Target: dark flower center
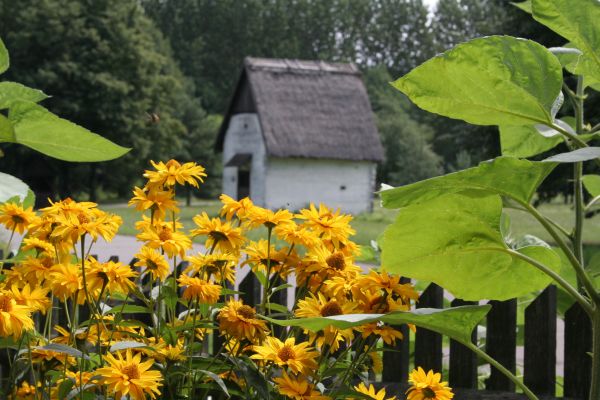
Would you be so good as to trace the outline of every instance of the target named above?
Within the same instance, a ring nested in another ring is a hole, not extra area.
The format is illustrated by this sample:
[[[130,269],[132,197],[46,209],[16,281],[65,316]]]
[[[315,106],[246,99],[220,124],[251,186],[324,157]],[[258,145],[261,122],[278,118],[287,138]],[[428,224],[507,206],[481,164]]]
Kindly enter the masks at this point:
[[[343,313],[343,311],[341,307],[337,302],[338,301],[330,301],[321,308],[321,315],[324,317],[339,315]]]
[[[238,310],[237,312],[243,317],[247,319],[253,319],[256,315],[256,314],[255,310],[251,307],[246,305],[242,305]]]
[[[295,354],[294,350],[290,347],[286,345],[279,350],[277,355],[283,362],[287,362],[288,360],[293,359],[295,358]]]
[[[339,252],[337,252],[327,257],[326,262],[329,267],[336,270],[340,271],[345,269],[345,262],[343,254]]]
[[[436,398],[436,394],[431,388],[427,387],[423,389],[422,388],[422,393],[425,399],[434,399]]]
[[[128,376],[129,379],[139,379],[140,377],[140,373],[136,365],[130,364],[132,365],[128,365],[123,368],[123,373]]]

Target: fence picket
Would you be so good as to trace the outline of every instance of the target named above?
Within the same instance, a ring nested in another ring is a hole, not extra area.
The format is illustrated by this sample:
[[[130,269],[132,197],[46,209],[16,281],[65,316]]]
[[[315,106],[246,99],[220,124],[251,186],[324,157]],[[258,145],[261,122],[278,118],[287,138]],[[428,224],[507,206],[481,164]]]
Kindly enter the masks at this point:
[[[478,384],[477,373],[477,358],[475,353],[460,343],[453,340],[450,340],[449,385],[454,388],[461,388],[476,389]],[[460,299],[456,299],[451,302],[451,306],[455,307],[467,305],[476,305],[478,302],[466,301]],[[471,341],[476,344],[477,338],[477,328],[472,333]]]
[[[426,371],[430,369],[437,371],[442,371],[442,336],[439,334],[424,328],[418,328],[415,337],[415,365],[420,366]],[[443,288],[433,283],[432,282],[420,296],[417,308],[443,308]]]
[[[486,351],[491,356],[498,361],[509,370],[514,373],[516,369],[516,320],[517,302],[515,298],[507,301],[491,301],[492,308],[487,317]],[[514,391],[514,385],[510,380],[494,367],[491,367],[491,375],[486,381],[486,389],[490,390],[507,391]]]
[[[408,326],[405,324],[400,326],[395,326],[394,328],[399,330],[403,336],[403,340],[397,340],[394,346],[384,344],[382,380],[384,382],[406,382],[408,378],[409,360],[410,356],[409,351],[409,347],[410,339]],[[405,284],[410,282],[410,278],[401,278],[400,283]],[[384,351],[387,349],[392,351]]]
[[[556,312],[557,308],[556,287],[552,285],[544,290],[525,310],[524,351],[524,382],[536,395],[547,395],[554,396],[555,392],[556,370]]]
[[[565,341],[564,368],[564,395],[567,397],[587,399],[589,394],[589,387],[591,380],[591,357],[586,353],[591,352],[592,346],[591,322],[588,316],[578,303],[576,303],[569,308],[565,314],[565,333],[564,337]]]

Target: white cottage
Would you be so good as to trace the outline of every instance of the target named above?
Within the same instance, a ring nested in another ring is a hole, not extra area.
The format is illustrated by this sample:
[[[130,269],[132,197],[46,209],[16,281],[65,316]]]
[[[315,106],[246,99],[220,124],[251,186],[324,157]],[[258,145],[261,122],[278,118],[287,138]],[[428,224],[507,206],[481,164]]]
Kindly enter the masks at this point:
[[[257,204],[264,207],[297,210],[307,206],[309,202],[323,203],[350,213],[360,213],[371,209],[375,187],[376,165],[383,160],[383,150],[366,91],[358,69],[352,64],[275,59],[246,58],[243,70],[217,139],[217,149],[223,153],[223,193],[238,199],[248,196]]]

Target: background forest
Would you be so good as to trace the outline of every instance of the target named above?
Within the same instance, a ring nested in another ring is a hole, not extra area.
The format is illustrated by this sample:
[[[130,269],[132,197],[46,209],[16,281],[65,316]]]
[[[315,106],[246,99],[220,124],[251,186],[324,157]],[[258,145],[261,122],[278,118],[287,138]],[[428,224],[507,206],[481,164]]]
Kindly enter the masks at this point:
[[[311,59],[356,63],[362,69],[386,152],[386,162],[380,166],[378,180],[393,185],[401,185],[446,172],[462,169],[499,154],[500,146],[495,127],[475,126],[420,111],[388,83],[438,53],[460,42],[479,36],[501,33],[534,39],[547,46],[563,46],[564,40],[531,21],[530,17],[504,0],[440,0],[435,9],[430,10],[419,0],[22,0],[16,9],[12,0],[0,0],[0,34],[10,51],[12,66],[6,78],[38,88],[55,97],[44,102],[49,109],[133,150],[123,158],[100,164],[81,164],[65,168],[61,161],[45,158],[24,147],[7,146],[2,161],[6,171],[26,180],[40,195],[70,195],[93,200],[129,197],[130,188],[149,159],[177,158],[183,161],[194,160],[206,166],[209,177],[201,195],[212,198],[220,191],[219,154],[214,153],[214,142],[221,119],[231,97],[245,56]],[[553,197],[563,190],[549,179],[542,190],[541,199]],[[588,107],[598,106],[600,98],[587,100]],[[570,170],[558,168],[554,175],[569,174]]]

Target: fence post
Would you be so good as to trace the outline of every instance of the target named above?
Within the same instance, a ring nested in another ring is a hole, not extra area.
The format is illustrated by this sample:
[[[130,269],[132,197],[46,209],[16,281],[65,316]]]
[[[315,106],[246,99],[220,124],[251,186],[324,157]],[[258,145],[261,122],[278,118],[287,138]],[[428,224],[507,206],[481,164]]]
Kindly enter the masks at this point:
[[[516,320],[517,302],[515,298],[507,301],[489,301],[492,307],[487,317],[486,349],[488,354],[510,371],[514,373],[516,369]],[[490,366],[491,370],[491,375],[486,381],[486,389],[490,390],[507,391],[514,391],[514,385],[510,380],[494,367]]]
[[[556,292],[556,286],[550,285],[525,309],[524,352],[524,382],[535,394],[554,396],[555,392],[556,370],[556,311],[557,307]]]
[[[438,372],[442,370],[442,336],[439,334],[424,328],[418,328],[415,337],[415,366],[420,366],[426,371],[432,369]],[[433,283],[432,282],[420,296],[417,308],[443,308],[443,288]]]
[[[240,297],[246,305],[253,306],[260,303],[261,293],[261,287],[260,283],[257,278],[250,269],[248,273],[239,285],[239,291],[243,292]]]
[[[474,352],[455,340],[451,340],[450,343],[449,381],[450,386],[454,388],[462,388],[477,389],[478,382],[477,369],[477,357]],[[469,305],[475,305],[479,303],[475,302],[456,299],[451,302],[451,306],[454,307]],[[472,344],[477,342],[477,326],[473,331],[471,337]]]
[[[394,346],[384,344],[382,380],[384,382],[399,382],[404,383],[408,380],[409,358],[409,345],[410,341],[408,325],[404,324],[400,326],[394,326],[394,328],[400,331],[403,336],[403,340],[397,340]],[[400,281],[403,284],[410,283],[410,279],[402,277]],[[391,350],[393,351],[386,351],[386,349]]]
[[[569,308],[565,314],[564,383],[564,393],[565,397],[587,399],[589,395],[589,388],[591,380],[591,358],[588,353],[592,351],[592,331],[591,322],[588,316],[577,302]]]

